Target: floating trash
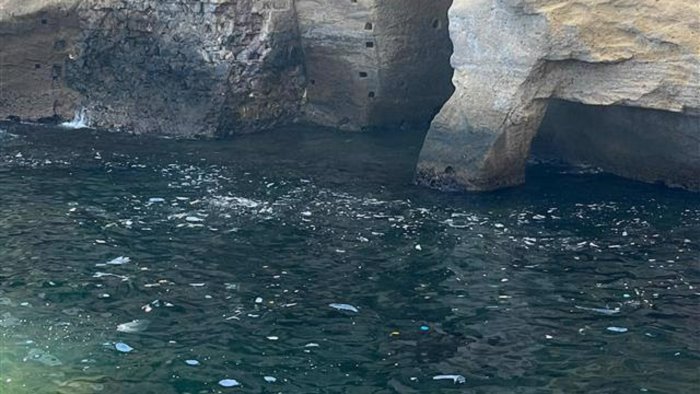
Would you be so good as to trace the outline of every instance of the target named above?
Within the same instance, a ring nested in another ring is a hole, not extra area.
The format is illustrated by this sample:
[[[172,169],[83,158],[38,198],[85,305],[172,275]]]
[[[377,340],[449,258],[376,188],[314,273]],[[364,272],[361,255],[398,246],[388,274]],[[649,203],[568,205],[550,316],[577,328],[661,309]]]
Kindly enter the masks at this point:
[[[456,384],[462,384],[466,382],[466,378],[464,376],[460,375],[453,375],[449,374],[451,375],[438,375],[433,377],[433,380],[451,380]]]
[[[628,329],[623,327],[622,327],[610,326],[612,327],[607,327],[607,330],[612,332],[619,333],[624,333],[628,332]]]
[[[266,376],[265,375],[264,380],[269,383],[273,383],[277,382],[277,378],[272,376]]]
[[[123,265],[128,263],[132,260],[128,257],[122,256],[120,256],[116,258],[111,260],[106,263],[108,265]]]
[[[130,279],[126,276],[124,276],[110,273],[102,272],[95,272],[97,273],[93,274],[93,278],[113,277],[120,279],[123,281],[127,281]]]
[[[198,360],[192,359],[187,359],[189,360],[185,360],[185,364],[189,365],[190,366],[196,366],[200,365],[200,362]]]
[[[137,320],[139,319],[129,322],[117,325],[117,331],[127,333],[136,333],[141,332],[146,330],[150,324],[150,321],[145,319],[143,320]]]
[[[575,306],[576,309],[594,312],[603,314],[608,315],[612,315],[616,314],[620,312],[620,308],[610,309],[606,307],[607,308],[594,308],[578,306]]]
[[[149,198],[148,203],[152,204],[159,203],[165,203],[165,199],[163,198],[157,197],[153,197],[155,198]]]
[[[279,340],[279,337],[275,336],[268,336],[267,339],[271,341],[275,341]]]
[[[218,384],[223,387],[235,387],[240,386],[240,383],[234,379],[223,379],[219,381]]]
[[[341,311],[345,311],[357,313],[360,311],[355,306],[348,304],[336,303],[332,303],[328,305],[330,307],[337,310]]]
[[[426,332],[430,330],[430,327],[426,325],[422,325],[421,327],[420,325],[420,330],[424,332]]]
[[[134,350],[133,348],[125,343],[121,342],[119,342],[115,344],[115,349],[120,352],[124,353],[128,353]]]

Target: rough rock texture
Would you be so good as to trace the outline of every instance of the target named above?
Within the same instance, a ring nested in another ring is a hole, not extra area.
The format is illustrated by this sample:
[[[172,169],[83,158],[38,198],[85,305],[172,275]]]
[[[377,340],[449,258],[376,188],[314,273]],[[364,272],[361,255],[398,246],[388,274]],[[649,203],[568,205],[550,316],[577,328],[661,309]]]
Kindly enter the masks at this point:
[[[648,122],[670,121],[658,133],[669,132],[668,136],[678,145],[672,165],[663,163],[675,149],[667,146],[665,154],[652,155],[659,165],[635,158],[629,148],[623,158],[613,149],[601,149],[593,163],[611,171],[638,179],[697,187],[700,170],[697,157],[700,147],[697,124],[700,114],[700,3],[695,0],[658,1],[654,0],[512,0],[455,0],[449,14],[451,36],[455,49],[452,61],[456,91],[434,120],[423,147],[417,171],[417,181],[428,186],[445,189],[488,190],[522,183],[532,140],[544,116],[550,98],[592,105],[635,107],[637,111],[585,109],[587,119],[601,117],[602,124],[631,140],[635,135],[650,134],[636,128]],[[570,112],[570,117],[553,115],[564,128],[579,118]],[[597,133],[598,146],[606,145],[607,134],[582,126],[588,134]],[[635,121],[620,121],[632,113]],[[673,112],[679,115],[659,115],[659,111]],[[664,139],[661,134],[648,141]]]
[[[177,135],[217,135],[256,131],[300,120],[352,130],[386,126],[425,127],[451,93],[449,58],[451,47],[446,27],[450,0],[425,1],[421,0],[104,0],[0,0],[0,117],[15,116],[25,119],[68,118],[84,107],[92,126]]]
[[[92,126],[178,135],[210,135],[259,130],[287,122],[298,113],[304,85],[303,62],[292,0],[259,1],[255,0],[28,0],[24,2],[1,0],[0,31],[4,38],[0,46],[1,59],[0,66],[2,95],[0,99],[0,116],[12,115],[32,119],[44,116],[72,117],[73,112],[85,106]],[[33,80],[25,79],[29,72]]]

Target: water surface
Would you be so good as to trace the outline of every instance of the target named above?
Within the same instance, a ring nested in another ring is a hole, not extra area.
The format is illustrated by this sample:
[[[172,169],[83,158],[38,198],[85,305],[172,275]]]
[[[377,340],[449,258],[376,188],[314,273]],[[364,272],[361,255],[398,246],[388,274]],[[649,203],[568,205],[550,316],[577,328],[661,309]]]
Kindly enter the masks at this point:
[[[319,130],[284,130],[225,141],[184,141],[5,124],[0,141],[0,393],[203,393],[226,392],[343,393],[457,393],[630,392],[693,393],[700,387],[700,347],[698,339],[700,286],[700,195],[627,181],[603,174],[554,167],[532,166],[526,186],[489,194],[442,194],[410,185],[421,140],[419,134],[348,134]],[[432,379],[439,375],[462,375],[465,383]],[[234,378],[241,386],[226,389],[217,382]],[[351,305],[357,312],[329,307],[334,303]]]

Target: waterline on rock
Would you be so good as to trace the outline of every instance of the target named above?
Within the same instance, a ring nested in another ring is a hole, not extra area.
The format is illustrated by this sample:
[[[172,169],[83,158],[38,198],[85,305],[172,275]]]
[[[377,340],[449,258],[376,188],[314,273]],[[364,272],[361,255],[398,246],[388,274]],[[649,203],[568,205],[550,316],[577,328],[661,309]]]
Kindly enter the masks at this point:
[[[89,128],[89,120],[87,112],[87,109],[83,107],[79,110],[76,110],[74,117],[71,121],[61,123],[61,127],[71,129],[80,129]]]

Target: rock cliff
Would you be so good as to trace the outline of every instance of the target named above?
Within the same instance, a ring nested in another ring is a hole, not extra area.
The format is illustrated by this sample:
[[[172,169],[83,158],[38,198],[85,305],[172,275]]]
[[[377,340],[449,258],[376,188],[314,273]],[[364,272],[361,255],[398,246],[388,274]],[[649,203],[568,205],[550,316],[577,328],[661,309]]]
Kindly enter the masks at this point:
[[[693,0],[656,1],[594,0],[455,0],[449,14],[451,36],[454,46],[452,61],[456,91],[433,121],[418,163],[417,182],[440,189],[489,190],[521,183],[532,142],[552,100],[561,100],[550,108],[542,149],[566,161],[596,165],[624,176],[700,189],[700,10],[700,2]],[[583,104],[578,106],[562,104],[561,101]],[[576,150],[570,141],[580,141]]]
[[[592,165],[631,178],[700,190],[700,2],[691,0],[130,0],[0,0],[0,120],[8,117],[44,121],[67,120],[83,108],[92,126],[146,133],[216,136],[259,131],[294,122],[305,122],[354,131],[383,127],[417,129],[430,127],[417,168],[417,182],[435,188],[453,190],[489,190],[523,183],[526,162],[531,155],[578,164]]]
[[[449,57],[452,49],[447,30],[447,11],[451,0],[424,1],[420,0],[132,0],[0,0],[0,117],[14,116],[24,119],[67,119],[84,107],[92,126],[121,129],[142,133],[209,136],[257,131],[300,120],[350,130],[380,127],[425,127],[451,93]]]
[[[3,0],[0,4],[1,61],[0,66],[2,89],[0,113],[25,118],[55,117],[70,118],[79,108],[85,108],[92,126],[177,135],[207,135],[224,134],[231,130],[248,131],[271,127],[297,114],[303,92],[303,64],[292,1],[156,0],[121,1],[117,0],[30,0],[22,2]]]

